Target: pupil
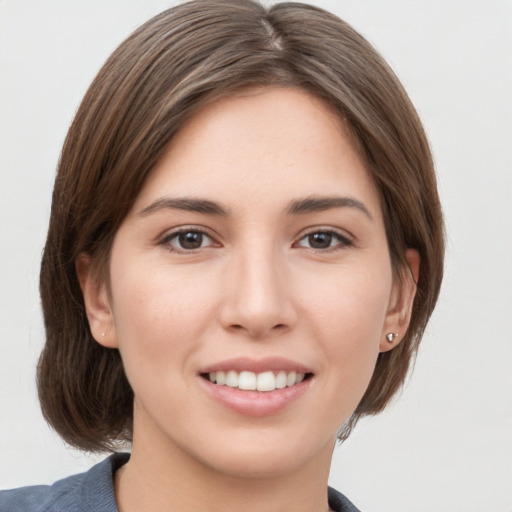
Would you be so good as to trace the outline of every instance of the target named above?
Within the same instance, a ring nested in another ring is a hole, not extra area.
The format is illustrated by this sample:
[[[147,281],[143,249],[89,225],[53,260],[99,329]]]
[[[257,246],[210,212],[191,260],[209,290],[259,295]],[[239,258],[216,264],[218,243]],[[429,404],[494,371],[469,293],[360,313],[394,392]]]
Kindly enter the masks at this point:
[[[202,233],[190,232],[185,233],[181,233],[179,236],[179,242],[182,248],[187,249],[196,249],[201,247],[202,243]]]
[[[309,235],[308,239],[309,243],[312,248],[326,248],[330,247],[332,239],[332,235],[328,233],[316,233]]]

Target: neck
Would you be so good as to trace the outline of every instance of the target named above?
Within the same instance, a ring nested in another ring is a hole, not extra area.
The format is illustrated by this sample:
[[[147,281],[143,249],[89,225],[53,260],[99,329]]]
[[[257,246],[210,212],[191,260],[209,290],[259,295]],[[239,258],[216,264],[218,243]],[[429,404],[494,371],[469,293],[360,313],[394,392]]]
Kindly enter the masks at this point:
[[[193,457],[171,442],[165,444],[155,443],[155,437],[138,436],[135,429],[132,455],[129,462],[116,474],[115,485],[116,498],[120,512],[135,512],[141,510],[184,512],[199,510],[206,512],[262,512],[324,512],[328,511],[327,496],[327,483],[332,452],[332,443],[327,444],[320,457],[316,456],[299,467],[269,475],[245,472],[242,476],[219,470]]]

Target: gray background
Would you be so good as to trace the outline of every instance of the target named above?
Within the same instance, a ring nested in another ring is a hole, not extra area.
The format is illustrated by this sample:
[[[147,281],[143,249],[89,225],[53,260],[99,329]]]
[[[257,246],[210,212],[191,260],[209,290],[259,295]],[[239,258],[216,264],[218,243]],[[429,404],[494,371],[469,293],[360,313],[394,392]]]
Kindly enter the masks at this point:
[[[382,415],[360,423],[351,438],[334,453],[331,482],[365,511],[394,512],[512,511],[512,496],[512,186],[512,2],[508,0],[324,0],[311,2],[335,12],[364,34],[383,53],[405,85],[423,120],[435,154],[448,231],[448,256],[445,282],[439,304],[423,342],[413,375],[399,399]],[[44,340],[37,287],[39,261],[46,231],[54,172],[65,133],[84,91],[106,57],[129,32],[152,15],[173,4],[162,0],[43,0],[0,0],[0,488],[47,482],[86,468],[102,456],[88,456],[70,450],[46,427],[38,408],[33,371]]]

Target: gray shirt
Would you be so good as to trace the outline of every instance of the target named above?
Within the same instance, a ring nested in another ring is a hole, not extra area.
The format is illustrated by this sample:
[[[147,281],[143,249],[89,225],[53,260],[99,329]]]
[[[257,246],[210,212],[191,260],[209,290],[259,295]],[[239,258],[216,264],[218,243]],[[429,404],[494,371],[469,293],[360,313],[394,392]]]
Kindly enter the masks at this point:
[[[89,471],[60,480],[52,485],[29,486],[11,490],[0,491],[0,512],[118,512],[114,493],[113,478],[116,470],[128,461],[130,455],[126,453],[116,453],[92,467]],[[329,487],[328,492],[329,507],[335,512],[360,512],[344,495]]]

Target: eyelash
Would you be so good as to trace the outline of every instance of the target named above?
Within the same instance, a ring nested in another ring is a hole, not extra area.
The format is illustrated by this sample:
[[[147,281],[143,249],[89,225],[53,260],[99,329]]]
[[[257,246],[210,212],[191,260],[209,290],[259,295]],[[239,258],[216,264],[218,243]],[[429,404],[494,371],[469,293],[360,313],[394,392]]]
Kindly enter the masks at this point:
[[[221,246],[213,240],[215,239],[205,229],[191,226],[189,227],[185,226],[163,236],[158,243],[166,247],[169,251],[178,253],[189,254],[193,254],[200,250],[214,246]],[[292,247],[301,247],[314,252],[331,252],[355,245],[351,239],[335,230],[331,229],[320,229],[316,228],[304,234],[294,243]],[[179,240],[178,236],[187,234],[201,235],[201,246],[194,248],[190,248],[176,247],[171,241]],[[301,245],[301,242],[314,235],[326,235],[330,237],[329,244],[334,240],[339,241],[334,245],[330,245],[324,248],[318,248]],[[205,237],[211,241],[207,246],[202,245]]]
[[[190,254],[196,253],[198,251],[212,246],[218,246],[220,245],[215,243],[213,237],[205,229],[191,226],[185,226],[166,234],[159,240],[158,244],[166,247],[171,252]],[[173,240],[179,240],[179,235],[185,235],[188,234],[201,235],[201,246],[196,248],[189,248],[189,249],[172,245]],[[211,241],[206,247],[202,245],[205,237]]]
[[[331,229],[317,229],[319,228],[311,230],[302,236],[294,245],[295,246],[303,247],[309,250],[321,252],[329,252],[334,251],[353,246],[354,244],[352,240],[347,236],[342,234],[338,231]],[[331,238],[330,243],[334,238],[339,242],[334,245],[330,245],[326,248],[321,248],[307,247],[300,245],[300,242],[314,235],[327,235]]]

